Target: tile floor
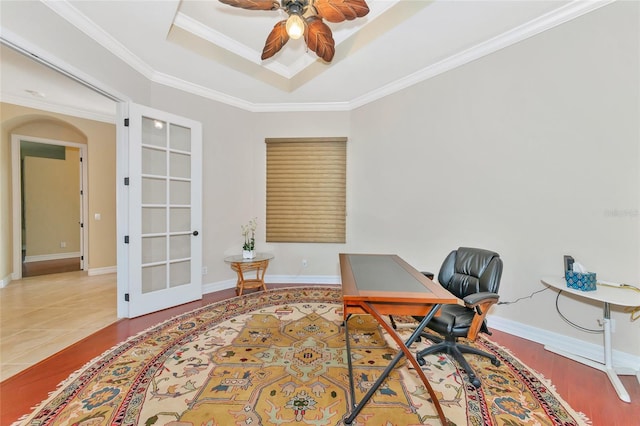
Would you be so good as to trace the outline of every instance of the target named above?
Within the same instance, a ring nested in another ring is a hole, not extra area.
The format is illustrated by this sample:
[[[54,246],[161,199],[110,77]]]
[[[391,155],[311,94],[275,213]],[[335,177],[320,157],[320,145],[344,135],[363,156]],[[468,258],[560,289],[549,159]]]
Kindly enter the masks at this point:
[[[72,344],[116,321],[116,273],[88,277],[87,272],[78,271],[31,277],[13,281],[0,290],[0,382]]]

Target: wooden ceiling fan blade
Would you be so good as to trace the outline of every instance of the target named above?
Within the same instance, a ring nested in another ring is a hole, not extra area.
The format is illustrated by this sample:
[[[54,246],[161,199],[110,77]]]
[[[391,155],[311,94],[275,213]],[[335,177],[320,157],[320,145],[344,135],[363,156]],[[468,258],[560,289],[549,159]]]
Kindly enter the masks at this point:
[[[218,0],[222,3],[235,7],[252,10],[276,10],[280,8],[280,2],[273,0]]]
[[[281,50],[284,45],[288,42],[289,36],[286,30],[286,20],[282,20],[276,24],[267,38],[261,57],[262,60],[268,59],[274,55]]]
[[[306,23],[307,23],[304,34],[305,42],[309,49],[313,51],[326,62],[331,62],[332,59],[335,53],[335,42],[332,36],[331,30],[322,20],[316,16],[312,16],[306,19]]]
[[[369,12],[369,8],[365,1],[366,0],[316,0],[313,2],[313,6],[317,11],[318,15],[330,22],[336,23],[348,20],[352,20],[356,18],[366,16]]]

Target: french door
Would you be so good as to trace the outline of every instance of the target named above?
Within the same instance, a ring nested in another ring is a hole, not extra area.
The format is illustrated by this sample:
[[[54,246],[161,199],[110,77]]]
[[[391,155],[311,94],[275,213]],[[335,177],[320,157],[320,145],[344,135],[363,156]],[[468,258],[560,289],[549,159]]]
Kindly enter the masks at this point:
[[[125,221],[122,246],[126,256],[118,256],[118,281],[119,297],[124,296],[129,317],[135,317],[202,298],[201,270],[202,265],[201,220],[202,131],[200,123],[165,112],[130,103],[128,107],[128,124],[123,129],[129,147],[121,147],[128,167],[123,176],[123,188],[118,198],[125,200],[125,211],[119,211],[119,222]],[[126,262],[121,268],[121,259]]]

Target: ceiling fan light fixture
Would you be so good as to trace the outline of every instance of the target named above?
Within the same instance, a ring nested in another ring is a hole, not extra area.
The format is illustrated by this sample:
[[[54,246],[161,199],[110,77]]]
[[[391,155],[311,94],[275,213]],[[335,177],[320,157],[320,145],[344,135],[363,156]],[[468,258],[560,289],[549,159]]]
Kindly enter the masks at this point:
[[[305,22],[299,14],[293,13],[288,17],[285,27],[288,34],[290,38],[295,39],[299,39],[304,34],[305,26]]]
[[[335,42],[332,35],[332,29],[322,21],[337,23],[365,16],[370,12],[366,0],[219,0],[220,2],[232,6],[250,10],[280,10],[287,13],[288,19],[277,22],[268,36],[261,56],[262,60],[268,59],[281,50],[289,39],[297,39],[303,36],[308,49],[314,52],[323,60],[328,63],[332,61],[335,51]]]

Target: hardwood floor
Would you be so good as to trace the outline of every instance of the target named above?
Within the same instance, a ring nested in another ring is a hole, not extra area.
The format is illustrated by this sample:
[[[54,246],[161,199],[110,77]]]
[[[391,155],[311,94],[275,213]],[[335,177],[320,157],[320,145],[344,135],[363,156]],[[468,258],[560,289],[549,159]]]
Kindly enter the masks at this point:
[[[22,267],[22,278],[68,272],[81,271],[80,258],[65,258],[65,259],[31,262],[23,262]]]
[[[48,393],[56,388],[59,383],[90,360],[127,338],[159,322],[179,314],[216,301],[234,297],[236,292],[232,289],[204,295],[202,300],[130,320],[120,320],[87,337],[80,341],[0,383],[0,420],[2,425],[10,424],[47,397]],[[631,396],[631,404],[620,401],[604,374],[545,350],[542,345],[508,334],[495,331],[491,339],[507,348],[522,361],[551,381],[563,399],[567,401],[575,410],[585,413],[592,421],[593,426],[638,426],[640,417],[640,385],[634,376],[623,376],[622,380]]]
[[[586,414],[592,422],[592,426],[640,426],[640,384],[635,376],[619,376],[630,396],[632,403],[625,403],[619,399],[606,374],[574,361],[545,350],[543,345],[515,336],[494,330],[491,339],[509,350],[525,364],[551,381],[559,395],[577,411]]]

